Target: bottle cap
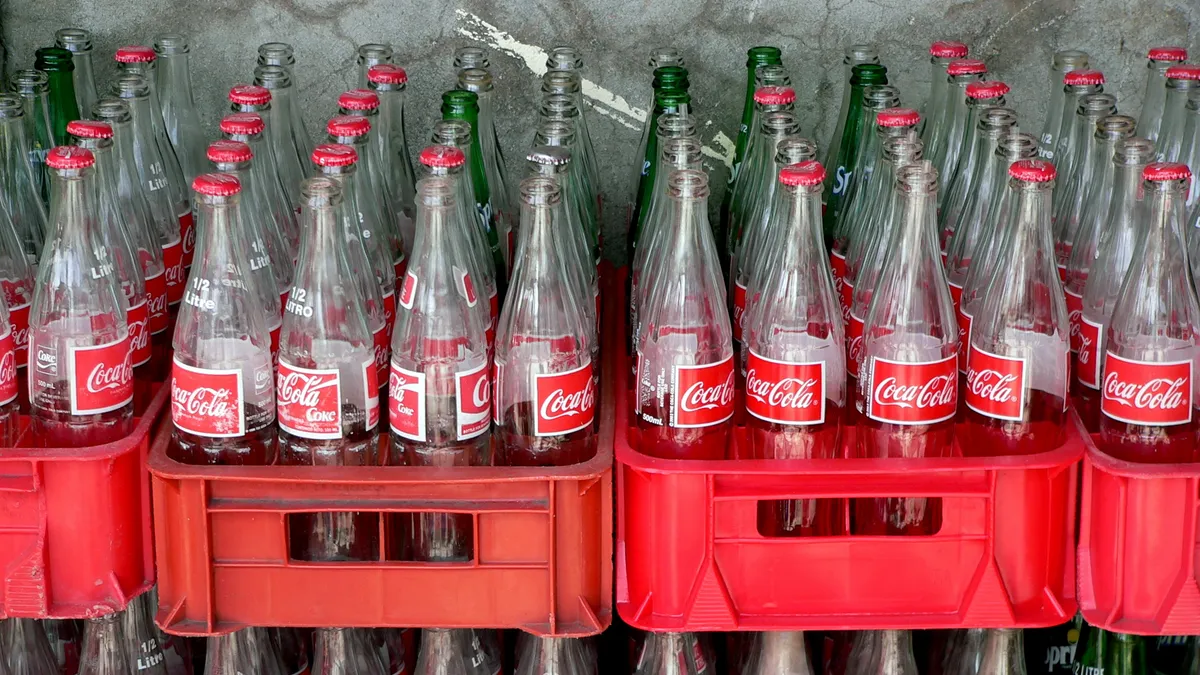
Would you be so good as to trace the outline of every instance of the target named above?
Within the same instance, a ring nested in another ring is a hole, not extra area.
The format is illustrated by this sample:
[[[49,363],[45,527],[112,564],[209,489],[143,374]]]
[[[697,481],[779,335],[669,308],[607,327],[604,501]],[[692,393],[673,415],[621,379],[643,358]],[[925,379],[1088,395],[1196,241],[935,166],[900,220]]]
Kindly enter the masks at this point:
[[[61,169],[66,170],[92,167],[95,161],[92,152],[86,148],[75,146],[56,146],[49,151],[46,157],[46,165],[53,169]]]
[[[342,167],[355,164],[358,160],[358,153],[353,147],[343,144],[327,143],[316,146],[311,156],[312,163],[322,167]]]
[[[756,90],[754,94],[754,102],[763,105],[785,105],[794,103],[796,97],[794,89],[790,87],[774,86],[766,86]]]
[[[1183,64],[1170,67],[1166,72],[1166,77],[1169,79],[1200,80],[1200,65],[1190,64]]]
[[[1023,159],[1012,163],[1009,169],[1009,176],[1018,180],[1035,183],[1042,183],[1052,181],[1056,176],[1056,169],[1053,163],[1038,159]]]
[[[115,60],[120,63],[143,63],[155,61],[157,56],[153,49],[147,46],[135,45],[131,45],[118,48],[115,54]]]
[[[1187,165],[1182,163],[1155,162],[1146,166],[1143,172],[1143,180],[1165,182],[1189,179],[1192,175]]]
[[[339,107],[348,110],[361,111],[365,111],[378,109],[380,103],[378,95],[373,91],[365,89],[355,89],[343,93],[339,96],[338,103]]]
[[[997,98],[1008,94],[1011,90],[1009,86],[1005,83],[1000,81],[975,81],[968,84],[966,88],[966,96],[971,99],[988,99]]]
[[[334,136],[340,136],[357,137],[366,135],[370,130],[371,126],[369,120],[364,117],[344,115],[338,115],[329,120],[327,124],[327,133]]]
[[[223,139],[211,143],[207,150],[207,158],[211,161],[217,163],[242,163],[251,161],[254,155],[248,144],[243,142]]]
[[[909,108],[889,108],[879,112],[876,117],[876,122],[878,126],[885,127],[894,127],[915,126],[920,120],[920,115],[916,110]]]
[[[79,138],[92,139],[109,139],[113,137],[113,131],[110,124],[102,121],[84,120],[74,120],[69,122],[66,128],[67,133]]]
[[[368,73],[368,79],[370,82],[383,84],[405,84],[407,81],[407,75],[405,70],[398,66],[391,64],[377,64],[369,68]]]
[[[459,167],[465,165],[465,154],[457,147],[441,145],[434,145],[424,148],[419,155],[419,160],[422,165],[441,168]]]
[[[780,182],[789,186],[813,186],[821,184],[827,175],[821,163],[814,159],[803,162],[786,166],[781,169],[779,175]]]
[[[940,40],[932,43],[929,52],[931,56],[939,58],[950,58],[961,59],[967,56],[968,52],[968,48],[966,44],[958,41],[948,40]]]
[[[247,84],[239,84],[232,86],[228,94],[228,99],[232,102],[239,105],[265,105],[271,102],[272,97],[270,91],[264,87]]]
[[[947,68],[947,74],[951,76],[974,74],[981,74],[987,72],[986,64],[981,60],[974,59],[960,59],[950,63]]]
[[[1064,85],[1070,86],[1091,85],[1101,85],[1105,83],[1105,79],[1103,74],[1100,70],[1086,69],[1068,71],[1064,76],[1063,81]]]
[[[1176,46],[1160,46],[1151,48],[1148,53],[1148,59],[1158,61],[1166,61],[1181,62],[1186,61],[1188,57],[1188,53],[1185,48]]]
[[[571,160],[571,156],[570,152],[567,148],[560,146],[541,145],[533,147],[526,157],[526,161],[541,165],[562,167],[570,164]],[[676,138],[667,138],[664,145],[669,145],[672,141],[683,140]],[[664,153],[667,151],[664,146]]]
[[[241,183],[235,176],[225,173],[207,173],[199,175],[193,180],[192,189],[198,194],[217,197],[228,197],[238,194],[241,190]]]
[[[254,135],[262,133],[266,127],[259,113],[247,112],[241,113],[234,113],[223,118],[220,124],[220,131],[227,134],[246,135]]]

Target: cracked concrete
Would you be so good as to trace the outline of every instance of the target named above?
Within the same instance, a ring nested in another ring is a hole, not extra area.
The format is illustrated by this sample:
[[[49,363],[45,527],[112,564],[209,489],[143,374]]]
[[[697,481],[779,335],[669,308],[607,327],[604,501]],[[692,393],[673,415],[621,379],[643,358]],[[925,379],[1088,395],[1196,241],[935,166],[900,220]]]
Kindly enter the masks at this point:
[[[601,94],[588,114],[612,207],[607,240],[622,242],[623,216],[632,186],[640,113],[650,104],[648,50],[669,43],[684,53],[716,203],[725,183],[726,140],[734,138],[742,105],[745,49],[754,44],[780,44],[798,94],[797,105],[803,132],[825,146],[834,124],[842,85],[841,48],[847,42],[875,42],[906,105],[923,105],[928,87],[927,45],[936,38],[955,38],[970,44],[973,55],[985,58],[993,76],[1012,85],[1011,101],[1025,129],[1039,132],[1049,89],[1047,73],[1052,52],[1063,47],[1089,51],[1093,66],[1102,69],[1123,113],[1138,114],[1143,86],[1146,47],[1161,44],[1186,45],[1200,62],[1200,3],[1195,0],[987,0],[828,0],[806,3],[777,0],[649,0],[586,2],[579,0],[468,0],[435,8],[380,0],[215,0],[206,2],[87,0],[9,0],[0,4],[7,72],[30,65],[35,48],[52,43],[55,29],[75,25],[93,31],[99,84],[105,90],[115,70],[108,59],[119,44],[149,43],[156,31],[179,31],[190,37],[195,96],[210,134],[226,108],[224,95],[230,85],[250,78],[258,44],[276,39],[296,46],[301,99],[310,131],[335,111],[335,95],[354,84],[356,44],[387,41],[396,48],[396,61],[409,72],[409,133],[412,146],[423,144],[437,115],[441,91],[453,85],[452,54],[457,45],[474,44],[488,48],[498,91],[498,122],[510,175],[524,174],[522,159],[530,142],[539,88],[528,64],[536,49],[569,43],[584,51],[586,76]],[[506,50],[495,48],[495,38],[472,17],[511,37]]]

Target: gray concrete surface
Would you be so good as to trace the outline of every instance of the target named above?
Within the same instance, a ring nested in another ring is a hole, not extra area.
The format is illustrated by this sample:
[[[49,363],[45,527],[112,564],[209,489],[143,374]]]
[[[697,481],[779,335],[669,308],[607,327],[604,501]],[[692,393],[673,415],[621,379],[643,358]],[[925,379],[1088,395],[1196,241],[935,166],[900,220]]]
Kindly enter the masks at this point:
[[[521,159],[531,141],[544,48],[569,43],[583,50],[593,105],[587,112],[613,208],[605,226],[609,241],[619,240],[633,179],[638,131],[650,99],[648,49],[659,44],[675,45],[684,54],[717,200],[723,184],[742,105],[745,49],[756,44],[781,45],[797,91],[803,132],[825,146],[834,124],[842,88],[841,49],[847,42],[876,42],[906,105],[923,105],[929,85],[928,44],[939,37],[962,40],[1014,89],[1010,99],[1026,129],[1040,131],[1049,89],[1048,64],[1055,48],[1079,48],[1091,53],[1093,66],[1103,70],[1123,112],[1137,115],[1144,83],[1146,47],[1161,44],[1183,44],[1200,62],[1200,0],[975,0],[964,2],[929,0],[820,0],[814,2],[690,0],[462,0],[442,5],[381,0],[5,0],[0,6],[6,68],[29,67],[36,47],[52,44],[55,29],[74,25],[92,30],[102,89],[112,76],[111,55],[119,44],[149,43],[156,31],[179,31],[191,38],[194,91],[209,133],[226,109],[224,95],[230,85],[250,78],[258,44],[271,40],[288,41],[296,47],[300,95],[311,131],[335,111],[335,96],[355,81],[355,46],[365,42],[388,42],[396,48],[396,61],[409,72],[409,133],[412,146],[423,143],[437,114],[440,93],[453,85],[452,51],[460,45],[476,45],[488,49],[499,92],[498,121],[510,174],[524,174]]]

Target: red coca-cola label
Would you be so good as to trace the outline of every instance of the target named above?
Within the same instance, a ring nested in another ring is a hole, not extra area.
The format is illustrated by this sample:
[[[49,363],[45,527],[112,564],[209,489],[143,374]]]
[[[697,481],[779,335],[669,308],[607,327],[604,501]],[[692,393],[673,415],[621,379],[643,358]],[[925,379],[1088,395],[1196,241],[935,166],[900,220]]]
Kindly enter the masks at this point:
[[[732,355],[723,361],[702,365],[688,366],[678,365],[674,367],[673,398],[669,426],[679,428],[706,427],[726,422],[733,414],[734,380]]]
[[[379,379],[378,371],[373,358],[363,363],[362,368],[363,372],[364,394],[366,402],[367,430],[373,429],[380,423],[381,407],[379,397],[379,392],[382,388]],[[386,380],[383,385],[387,384]]]
[[[149,317],[149,330],[151,334],[160,334],[168,329],[170,320],[168,309],[168,303],[166,277],[165,272],[161,272],[145,280],[145,285],[148,298],[147,309]]]
[[[374,362],[376,371],[376,376],[375,380],[380,390],[389,383],[388,376],[390,352],[390,341],[384,327],[380,327],[373,335]]]
[[[1026,363],[1024,359],[997,355],[969,345],[965,399],[966,405],[977,413],[993,418],[1016,421],[1022,421],[1025,402],[1025,389],[1024,382]]]
[[[1109,351],[1105,357],[1101,405],[1102,412],[1112,419],[1132,424],[1165,426],[1189,423],[1192,418],[1192,361],[1157,362],[1143,362],[1122,358]]]
[[[564,435],[588,428],[593,424],[595,411],[595,392],[591,362],[575,369],[557,373],[539,374],[535,376],[535,390],[537,413],[534,422],[535,437]]]
[[[425,400],[425,374],[404,369],[394,362],[390,366],[389,381],[389,420],[392,431],[402,437],[419,442],[426,441]]]
[[[1083,297],[1065,289],[1065,298],[1069,321],[1070,348],[1071,352],[1079,352],[1081,341],[1081,328]]]
[[[189,210],[178,217],[182,248],[182,263],[185,269],[190,269],[193,262],[195,247],[195,239],[196,235],[194,226],[193,213]]]
[[[127,323],[132,354],[132,365],[136,367],[149,362],[151,355],[151,345],[149,324],[148,304],[144,298],[139,302],[127,310]]]
[[[72,415],[96,414],[118,409],[130,403],[133,395],[132,355],[128,334],[125,338],[101,345],[70,348],[72,382],[69,388]]]
[[[28,361],[29,324],[30,302],[17,306],[10,306],[9,313],[9,319],[11,324],[17,367],[22,368],[26,366]]]
[[[280,302],[281,314],[286,311],[287,303],[290,297],[291,288],[289,287],[280,293]]]
[[[414,271],[409,270],[405,275],[403,285],[401,286],[399,302],[401,307],[411,310],[415,299],[415,294],[417,289],[418,279]]]
[[[485,338],[490,349],[494,346],[496,329],[498,324],[499,310],[499,302],[497,289],[492,288],[489,298],[489,305],[490,321],[485,332]]]
[[[14,332],[10,327],[0,339],[0,405],[8,404],[18,397],[18,384]]]
[[[459,292],[467,303],[468,307],[474,307],[478,301],[477,294],[474,283],[467,270],[457,270],[458,274],[458,278]]]
[[[1103,337],[1103,326],[1081,316],[1079,328],[1079,348],[1075,356],[1076,364],[1076,379],[1082,384],[1093,389],[1100,389],[1101,360],[1100,356],[1101,352],[1100,348]]]
[[[746,387],[746,411],[757,418],[773,423],[791,425],[822,424],[825,420],[825,393],[824,362],[786,362],[767,358],[751,350],[747,360]]]
[[[492,409],[492,418],[494,425],[499,426],[500,422],[500,413],[499,406],[496,402],[502,400],[502,390],[504,367],[502,363],[496,362],[494,364],[492,377],[493,387],[493,393],[492,398],[493,402]]]
[[[402,253],[400,258],[394,261],[393,265],[394,269],[394,278],[398,281],[405,278],[407,269],[407,259]]]
[[[735,282],[733,301],[733,318],[732,323],[733,341],[741,343],[743,331],[742,323],[744,316],[747,287],[739,282]]]
[[[187,274],[184,262],[183,248],[181,240],[177,240],[162,247],[165,271],[164,275],[168,304],[173,305],[180,303],[184,295]]]
[[[173,365],[171,386],[172,408],[172,419],[176,427],[185,432],[210,437],[236,437],[246,434],[246,424],[243,394],[242,370],[238,369],[218,370],[204,369],[188,366],[175,359]]]
[[[1067,267],[1065,261],[1067,259],[1060,259],[1056,264],[1061,283],[1065,285],[1067,281]],[[1067,252],[1067,256],[1069,257],[1071,246],[1063,246]]]
[[[869,395],[865,412],[870,418],[882,422],[906,425],[931,424],[951,419],[957,409],[957,385],[956,356],[951,356],[936,361],[912,363],[894,361],[877,357],[872,359],[867,369]]]
[[[279,348],[281,336],[282,321],[277,319],[275,324],[270,329],[270,352],[273,365],[278,365],[278,360]]]
[[[948,284],[956,314],[960,310],[963,291],[963,287],[952,282]]]
[[[457,439],[461,441],[474,438],[489,430],[490,426],[492,405],[491,394],[490,369],[489,364],[483,363],[472,370],[456,373],[455,378],[457,409],[456,413],[457,423]]]
[[[864,321],[851,313],[849,321],[846,325],[847,359],[848,374],[856,379],[859,375],[863,346],[864,329]]]
[[[829,256],[831,272],[835,290],[840,293],[843,282],[846,277],[848,267],[845,254],[837,251],[831,251]]]
[[[305,438],[316,439],[338,439],[342,437],[341,392],[340,371],[336,369],[309,369],[295,366],[282,359],[278,363],[276,396],[278,421],[281,428],[288,433]]]

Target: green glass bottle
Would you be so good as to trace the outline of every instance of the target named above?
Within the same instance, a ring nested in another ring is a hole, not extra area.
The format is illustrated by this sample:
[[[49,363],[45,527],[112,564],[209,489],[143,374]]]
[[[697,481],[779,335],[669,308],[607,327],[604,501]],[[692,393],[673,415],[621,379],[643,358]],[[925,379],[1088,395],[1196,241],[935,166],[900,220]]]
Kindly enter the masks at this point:
[[[653,93],[650,107],[651,113],[645,121],[640,138],[637,157],[642,159],[632,186],[632,200],[629,207],[627,234],[627,252],[631,261],[639,230],[638,226],[642,192],[647,182],[654,183],[648,178],[657,159],[650,154],[650,145],[655,133],[657,118],[658,97],[661,93],[673,91],[687,91],[689,86],[687,70],[681,66],[670,65],[656,68],[653,72],[654,76],[652,81]]]
[[[632,210],[629,238],[629,247],[630,259],[641,235],[648,210],[658,162],[654,160],[659,154],[657,134],[658,120],[662,115],[670,113],[687,113],[691,102],[690,94],[682,90],[673,89],[657,92],[654,109],[650,119],[651,132],[647,140],[643,174],[638,186]]]
[[[828,246],[831,242],[834,226],[840,215],[852,174],[856,168],[854,163],[858,155],[858,147],[869,130],[865,128],[869,118],[864,111],[863,89],[868,86],[888,84],[886,67],[876,64],[862,64],[853,67],[852,71],[844,132],[837,146],[830,149],[830,177],[825,184],[824,237]]]
[[[499,237],[499,212],[493,206],[485,169],[479,133],[479,110],[478,95],[474,92],[462,90],[454,90],[443,93],[441,111],[444,119],[465,121],[471,125],[471,137],[469,162],[475,191],[476,207],[479,211],[486,226],[486,234],[489,246],[492,250],[497,280],[507,280],[507,273]]]
[[[1083,640],[1084,647],[1081,655],[1077,657],[1073,669],[1074,675],[1150,675],[1151,671],[1145,637],[1108,631],[1092,626],[1087,626]]]
[[[74,55],[69,50],[58,47],[45,47],[35,51],[35,69],[47,74],[49,89],[49,108],[52,137],[56,145],[67,145],[70,139],[65,129],[70,122],[81,119],[74,84]]]

